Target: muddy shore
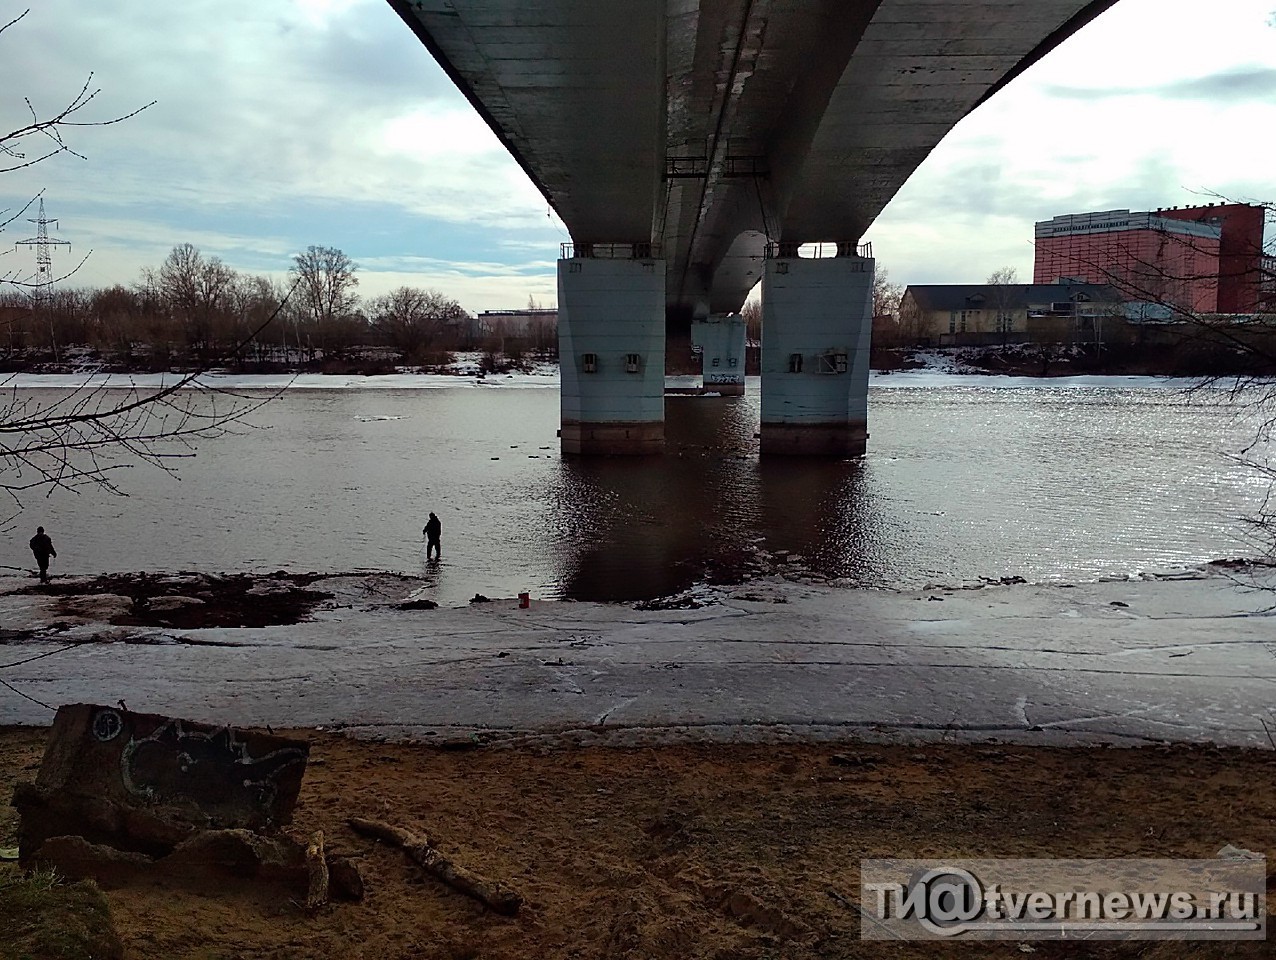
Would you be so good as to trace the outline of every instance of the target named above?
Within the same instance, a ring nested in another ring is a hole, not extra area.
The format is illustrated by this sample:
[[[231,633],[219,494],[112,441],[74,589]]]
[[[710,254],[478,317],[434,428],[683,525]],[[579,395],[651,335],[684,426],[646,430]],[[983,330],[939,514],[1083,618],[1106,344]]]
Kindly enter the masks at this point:
[[[699,588],[661,602],[630,605],[532,600],[525,609],[513,597],[431,610],[428,584],[391,574],[222,576],[194,574],[56,580],[46,587],[27,577],[0,577],[0,664],[9,687],[0,692],[0,725],[47,723],[56,704],[127,701],[130,709],[240,725],[326,727],[369,737],[438,741],[471,736],[487,741],[571,737],[576,743],[787,742],[843,739],[980,741],[996,739],[1039,744],[1192,742],[1271,748],[1272,714],[1273,569],[1214,564],[1197,570],[1088,584],[972,583],[905,591],[848,589],[791,575]]]

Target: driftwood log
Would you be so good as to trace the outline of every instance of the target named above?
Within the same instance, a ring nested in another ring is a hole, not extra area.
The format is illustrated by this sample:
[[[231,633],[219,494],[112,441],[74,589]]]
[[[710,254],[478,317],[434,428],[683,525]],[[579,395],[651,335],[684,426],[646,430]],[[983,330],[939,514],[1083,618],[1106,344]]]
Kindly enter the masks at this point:
[[[329,870],[324,851],[324,836],[322,831],[316,831],[306,849],[305,855],[309,878],[308,896],[306,905],[308,910],[313,913],[325,905],[329,898]]]
[[[355,832],[399,846],[428,873],[457,890],[480,901],[496,913],[509,916],[517,915],[522,903],[522,897],[500,882],[488,880],[459,865],[452,862],[436,850],[428,837],[403,828],[382,822],[360,818],[350,818],[347,822]]]

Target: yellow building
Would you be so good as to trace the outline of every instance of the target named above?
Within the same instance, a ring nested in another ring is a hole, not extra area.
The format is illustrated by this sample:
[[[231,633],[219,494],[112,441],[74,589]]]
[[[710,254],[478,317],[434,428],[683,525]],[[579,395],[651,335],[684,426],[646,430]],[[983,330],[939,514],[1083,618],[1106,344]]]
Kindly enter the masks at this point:
[[[1122,299],[1114,287],[1099,284],[1066,283],[1045,285],[1008,284],[1000,285],[914,285],[908,287],[902,298],[899,312],[901,339],[909,342],[941,346],[1011,343],[1042,339],[1071,340],[1076,329],[1090,325],[1095,318],[1120,315]]]

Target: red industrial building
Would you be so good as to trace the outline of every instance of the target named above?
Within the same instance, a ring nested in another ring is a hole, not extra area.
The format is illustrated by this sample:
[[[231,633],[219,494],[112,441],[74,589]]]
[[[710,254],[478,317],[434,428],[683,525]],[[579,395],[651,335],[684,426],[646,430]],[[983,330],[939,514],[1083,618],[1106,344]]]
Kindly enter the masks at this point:
[[[1212,204],[1200,207],[1174,208],[1145,212],[1118,210],[1062,216],[1036,223],[1035,283],[1046,284],[1066,279],[1115,285],[1130,300],[1166,302],[1196,313],[1254,313],[1260,309],[1263,254],[1264,207],[1246,204]]]

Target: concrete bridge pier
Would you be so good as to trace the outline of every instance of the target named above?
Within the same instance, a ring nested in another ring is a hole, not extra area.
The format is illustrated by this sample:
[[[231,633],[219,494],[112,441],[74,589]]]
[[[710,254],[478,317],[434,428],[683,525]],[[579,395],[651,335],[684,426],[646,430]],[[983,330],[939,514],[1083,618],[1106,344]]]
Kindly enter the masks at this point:
[[[761,454],[770,455],[862,456],[867,450],[867,402],[874,260],[857,255],[854,244],[838,244],[838,256],[825,258],[798,258],[795,246],[779,245],[779,255],[766,259],[763,281],[763,330],[761,360]]]
[[[746,326],[744,318],[738,314],[718,315],[693,323],[691,330],[692,344],[700,350],[704,391],[718,393],[724,396],[742,396],[745,392]]]
[[[640,244],[577,245],[573,256],[558,261],[558,319],[561,377],[561,449],[564,455],[630,455],[660,453],[664,446],[665,261],[639,255],[645,252]]]

